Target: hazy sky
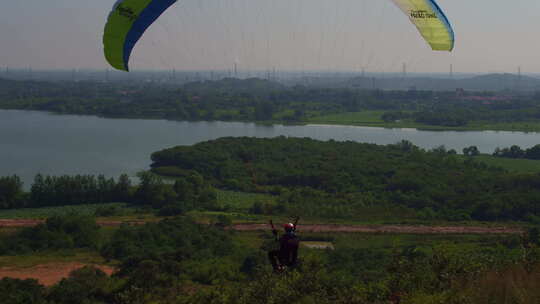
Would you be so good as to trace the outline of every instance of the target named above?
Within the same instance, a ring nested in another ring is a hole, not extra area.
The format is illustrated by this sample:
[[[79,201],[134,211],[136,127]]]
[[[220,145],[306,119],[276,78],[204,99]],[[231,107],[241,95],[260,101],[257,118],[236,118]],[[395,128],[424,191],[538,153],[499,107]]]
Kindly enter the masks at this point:
[[[456,33],[456,47],[453,53],[432,52],[405,16],[388,0],[181,0],[167,11],[145,34],[132,54],[131,65],[133,69],[227,69],[237,62],[240,69],[281,69],[364,70],[372,72],[399,72],[405,62],[409,72],[447,72],[452,63],[456,72],[515,72],[519,65],[526,73],[540,73],[540,0],[438,0],[450,20]],[[0,66],[19,68],[30,66],[35,69],[107,68],[107,63],[103,60],[101,37],[106,18],[115,0],[19,0],[3,2],[0,6]]]

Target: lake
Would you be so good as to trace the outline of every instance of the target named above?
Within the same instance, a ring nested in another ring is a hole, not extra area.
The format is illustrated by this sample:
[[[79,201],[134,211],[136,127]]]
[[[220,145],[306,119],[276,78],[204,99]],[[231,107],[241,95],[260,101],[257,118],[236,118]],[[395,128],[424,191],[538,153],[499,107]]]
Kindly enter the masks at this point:
[[[16,174],[20,176],[28,187],[37,173],[54,175],[95,174],[103,174],[109,177],[116,177],[124,172],[132,176],[138,171],[148,169],[151,162],[150,154],[161,149],[178,145],[190,145],[203,141],[229,136],[273,137],[277,136],[306,137],[322,140],[352,141],[381,144],[391,144],[403,140],[408,140],[421,147],[428,149],[442,145],[460,151],[465,147],[476,145],[482,153],[492,153],[495,148],[516,145],[527,148],[540,143],[540,133],[509,132],[503,131],[422,131],[414,129],[392,129],[365,127],[320,125],[293,126],[275,125],[268,126],[251,123],[223,122],[191,122],[141,119],[110,119],[91,116],[61,115],[32,111],[0,110],[0,176]]]

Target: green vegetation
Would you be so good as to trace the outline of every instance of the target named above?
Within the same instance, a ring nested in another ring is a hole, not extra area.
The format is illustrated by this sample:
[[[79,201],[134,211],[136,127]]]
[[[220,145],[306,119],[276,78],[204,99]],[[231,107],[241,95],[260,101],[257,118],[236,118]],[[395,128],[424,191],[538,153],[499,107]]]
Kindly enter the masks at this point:
[[[385,112],[383,111],[364,111],[360,112],[348,112],[336,114],[330,114],[319,116],[314,116],[309,118],[306,122],[312,123],[333,124],[352,125],[356,125],[377,126],[384,127],[388,125],[381,117]]]
[[[28,303],[35,304],[46,303],[45,296],[45,290],[44,286],[38,284],[37,280],[22,280],[7,278],[3,278],[0,282],[0,295],[2,295],[3,303],[10,304]]]
[[[508,148],[498,148],[494,151],[493,156],[507,158],[519,159],[523,159],[540,160],[540,144],[524,150],[520,146],[514,145]]]
[[[107,202],[126,202],[130,199],[131,182],[127,175],[123,174],[116,180],[112,178],[108,179],[101,175],[96,177],[91,175],[63,176],[58,177],[54,176],[43,176],[39,173],[35,178],[31,188],[29,201],[25,207],[61,206],[68,204],[109,203]]]
[[[464,156],[440,147],[427,152],[406,141],[388,146],[279,137],[274,139],[224,138],[187,147],[180,146],[153,153],[153,172],[141,172],[139,185],[111,180],[89,177],[42,177],[43,182],[25,193],[17,176],[0,178],[1,218],[47,218],[43,224],[27,228],[2,230],[0,234],[0,267],[32,267],[40,263],[68,261],[114,265],[116,270],[111,277],[95,267],[82,267],[51,287],[44,287],[34,280],[0,279],[0,298],[6,303],[101,303],[105,304],[150,303],[168,304],[245,303],[319,303],[376,304],[397,303],[414,304],[539,303],[540,241],[538,205],[540,173],[526,173],[535,161],[478,155],[473,147],[468,147]],[[514,225],[514,221],[527,221],[528,233],[521,235],[419,235],[413,234],[303,233],[301,225],[307,223],[432,223],[447,221],[468,225],[473,220],[489,221],[489,225]],[[233,222],[286,222],[291,214],[302,215],[298,233],[301,241],[315,245],[332,245],[326,249],[300,247],[300,265],[281,274],[272,273],[266,253],[277,245],[270,231],[239,232],[230,229]],[[124,224],[118,227],[99,227],[94,218],[138,217],[141,210],[167,217],[141,225]],[[36,203],[55,207],[8,209],[19,206],[31,206]],[[123,193],[122,203],[106,203],[116,198],[115,193]],[[56,202],[70,202],[74,204],[60,207]],[[93,185],[93,179],[100,190],[82,185]],[[167,176],[167,183],[156,173]],[[83,204],[94,200],[100,204]]]
[[[48,218],[44,224],[40,224],[34,227],[25,228],[14,234],[6,236],[0,243],[0,255],[9,255],[51,250],[85,248],[99,248],[99,228],[93,218],[74,215],[66,217],[54,217]]]
[[[540,160],[518,159],[505,158],[497,157],[490,155],[486,154],[482,154],[474,157],[475,161],[481,162],[491,167],[498,167],[502,168],[511,172],[524,173],[540,173]],[[463,156],[462,159],[465,160],[468,158]]]
[[[253,193],[233,191],[221,190],[217,190],[217,200],[219,205],[224,206],[223,208],[226,210],[232,209],[233,210],[246,211],[250,211],[255,214],[260,214],[264,213],[262,209],[266,208],[270,208],[276,204],[276,197],[271,195],[260,193]],[[254,208],[254,204],[259,206]]]
[[[269,204],[266,209],[259,205],[258,214],[300,214],[309,218],[344,219],[361,219],[367,210],[374,210],[373,207],[406,217],[429,220],[440,219],[459,221],[536,220],[538,216],[538,175],[511,173],[496,167],[491,167],[470,157],[464,160],[453,151],[447,151],[443,148],[425,151],[405,141],[392,145],[383,146],[350,142],[321,141],[280,137],[272,139],[238,138],[225,138],[184,147],[180,146],[154,153],[152,157],[154,169],[163,166],[176,167],[178,171],[192,171],[203,176],[217,187],[234,190],[272,194],[278,196],[276,204]],[[465,150],[478,151],[470,146]]]
[[[131,186],[131,182],[127,175],[121,175],[117,183],[113,178],[107,179],[101,175],[97,177],[89,175],[65,176],[48,176],[44,177],[38,174],[29,192],[25,192],[18,176],[0,177],[0,218],[11,218],[25,216],[36,218],[52,216],[56,214],[60,215],[72,212],[103,217],[119,217],[133,214],[134,209],[150,211],[155,210],[159,216],[172,216],[182,214],[192,210],[224,210],[218,205],[216,191],[197,172],[186,172],[181,176],[177,176],[173,185],[165,183],[161,177],[150,172],[139,172],[140,185]],[[126,208],[125,203],[129,203],[131,208]],[[111,202],[124,202],[115,204]]]
[[[91,175],[61,176],[44,176],[37,174],[31,187],[31,192],[23,192],[23,184],[18,176],[0,177],[0,209],[26,208],[56,206],[93,204],[119,202],[128,202],[131,198],[131,182],[127,175],[121,175],[117,182],[114,178],[107,179],[103,175],[95,176]]]
[[[117,265],[117,271],[110,277],[92,266],[73,271],[69,277],[50,287],[46,288],[31,280],[3,279],[0,283],[0,296],[16,303],[22,299],[31,303],[164,303],[274,303],[278,302],[303,303],[386,303],[399,300],[403,303],[481,303],[481,299],[490,298],[490,303],[534,303],[538,298],[536,279],[540,270],[540,249],[537,229],[533,229],[525,236],[409,235],[340,234],[330,233],[299,233],[303,240],[315,243],[332,243],[334,248],[325,250],[301,248],[301,266],[282,275],[271,274],[265,251],[274,246],[271,231],[238,233],[223,230],[218,226],[201,226],[185,216],[137,227],[123,226],[111,233],[96,229],[98,242],[78,254],[78,258],[99,262],[89,251],[99,252],[102,257]],[[92,221],[68,218],[48,219],[46,227],[26,228],[14,235],[0,237],[4,244],[24,236],[30,246],[50,257],[53,249],[38,244],[49,244],[60,236],[75,240],[86,227],[92,228]],[[50,238],[46,240],[31,232],[42,229],[49,232]]]
[[[106,203],[104,204],[96,204],[74,205],[51,207],[34,208],[14,209],[10,209],[0,210],[0,219],[44,219],[55,216],[64,216],[74,214],[85,216],[113,216],[132,214],[134,210],[128,207],[126,203]],[[107,210],[113,210],[114,214],[107,213]],[[108,215],[104,215],[105,212]]]
[[[83,264],[90,264],[103,265],[107,263],[106,259],[99,254],[95,249],[84,248],[82,249],[72,249],[50,250],[34,252],[30,252],[23,254],[19,253],[15,255],[0,255],[0,268],[19,268],[26,269],[45,264],[56,263],[71,263],[75,262]],[[105,228],[101,228],[101,236],[108,237],[108,233]]]
[[[0,108],[47,111],[61,113],[96,115],[108,117],[151,118],[197,121],[203,120],[238,121],[254,121],[264,123],[318,123],[443,130],[503,130],[540,131],[540,115],[539,96],[535,94],[514,96],[502,95],[498,96],[490,92],[442,91],[393,91],[350,88],[320,88],[300,86],[289,87],[270,81],[255,78],[242,80],[229,78],[216,81],[192,82],[178,87],[152,83],[139,83],[47,82],[0,80]]]
[[[492,155],[486,154],[480,154],[476,152],[472,153],[475,155],[470,155],[470,153],[464,153],[469,156],[474,156],[474,158],[463,156],[457,156],[464,160],[469,160],[474,159],[474,160],[485,164],[491,167],[498,167],[506,170],[510,172],[523,173],[540,173],[540,156],[536,154],[540,151],[540,144],[528,149],[523,150],[518,146],[515,145],[509,148],[497,148]],[[470,147],[465,149],[464,152],[469,152]]]
[[[506,131],[511,131],[534,132],[540,132],[540,122],[532,120],[527,121],[523,121],[501,122],[491,122],[481,121],[471,122],[468,126],[467,130],[483,130]]]

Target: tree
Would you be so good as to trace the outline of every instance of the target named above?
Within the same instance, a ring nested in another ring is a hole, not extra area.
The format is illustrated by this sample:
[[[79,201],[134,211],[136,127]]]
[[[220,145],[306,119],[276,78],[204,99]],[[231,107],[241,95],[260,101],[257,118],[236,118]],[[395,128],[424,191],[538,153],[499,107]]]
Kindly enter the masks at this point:
[[[207,188],[201,191],[199,195],[197,200],[198,206],[206,210],[218,210],[219,208],[217,200],[217,195],[215,190],[209,187],[207,187]]]
[[[418,148],[417,146],[416,146],[411,142],[407,140],[403,140],[395,144],[396,147],[402,151],[407,152],[411,152],[419,149]]]
[[[538,145],[536,145],[526,150],[525,155],[526,155],[525,157],[529,159],[540,159],[540,144]]]
[[[24,193],[22,189],[23,184],[19,177],[15,175],[11,176],[5,177],[0,177],[0,208],[4,209],[9,208],[24,207]]]
[[[509,157],[514,158],[521,158],[525,156],[525,151],[522,150],[519,146],[515,145],[514,145],[510,147],[510,153]],[[539,148],[539,153],[540,151],[540,146]]]
[[[85,266],[85,267],[72,271],[68,278],[62,280],[51,289],[48,299],[53,303],[62,304],[96,303],[110,303],[112,300],[112,290],[109,277],[100,269],[90,266]]]
[[[46,187],[44,179],[42,175],[41,174],[37,174],[34,179],[34,181],[31,187],[31,195],[32,206],[37,207],[43,206],[45,203],[45,197]]]
[[[8,236],[1,240],[0,245],[0,254],[21,254],[31,252],[39,252],[44,250],[57,249],[86,248],[95,248],[99,247],[100,236],[99,227],[91,217],[72,215],[60,217],[56,216],[48,218],[44,224],[40,224],[36,226],[24,228],[19,231]]]
[[[255,120],[261,121],[270,120],[273,118],[273,114],[275,111],[274,106],[272,103],[268,102],[262,102],[255,105]]]
[[[463,149],[463,154],[466,156],[476,156],[480,154],[480,153],[477,147],[475,146],[471,146]]]
[[[219,227],[227,227],[232,225],[232,221],[230,217],[226,215],[222,214],[218,215],[216,220],[213,224]]]
[[[431,151],[434,153],[442,155],[448,154],[447,147],[446,149],[445,145],[440,145],[440,146],[433,148]]]
[[[164,199],[164,189],[165,185],[160,177],[150,172],[144,171],[137,174],[140,180],[140,184],[135,194],[135,200],[138,204],[147,205],[153,205],[158,206],[162,204]]]
[[[23,303],[28,304],[45,304],[45,290],[44,286],[40,285],[37,280],[31,279],[22,280],[18,279],[6,278],[0,279],[0,299],[3,304],[19,304]]]
[[[127,202],[131,201],[131,181],[128,176],[129,175],[123,174],[119,177],[119,178],[114,190],[114,198],[116,201],[123,202]]]

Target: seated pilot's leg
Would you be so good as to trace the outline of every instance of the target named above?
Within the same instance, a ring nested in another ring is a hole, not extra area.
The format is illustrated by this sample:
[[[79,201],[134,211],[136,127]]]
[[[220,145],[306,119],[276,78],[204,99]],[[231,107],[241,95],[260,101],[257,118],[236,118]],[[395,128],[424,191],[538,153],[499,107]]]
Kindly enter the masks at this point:
[[[268,256],[274,270],[278,270],[280,265],[279,265],[278,261],[279,255],[279,250],[268,251]]]

